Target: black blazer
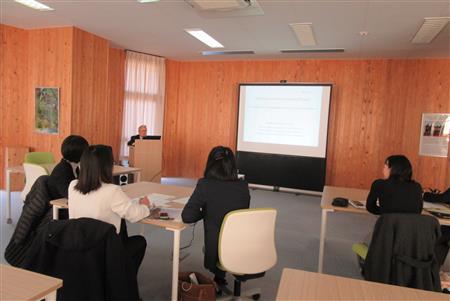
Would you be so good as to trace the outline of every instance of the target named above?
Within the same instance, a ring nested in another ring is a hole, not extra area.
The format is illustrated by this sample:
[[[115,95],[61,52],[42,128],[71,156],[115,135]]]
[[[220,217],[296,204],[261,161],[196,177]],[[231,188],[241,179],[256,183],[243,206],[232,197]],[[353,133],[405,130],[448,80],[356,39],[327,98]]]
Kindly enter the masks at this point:
[[[232,181],[222,181],[202,178],[198,182],[194,191],[188,202],[183,210],[182,215],[183,222],[188,223],[193,223],[203,219],[204,221],[204,235],[205,249],[204,266],[213,272],[216,268],[218,260],[218,242],[220,230],[224,216],[230,211],[249,208],[250,200],[250,196],[247,182],[242,180]]]
[[[48,187],[51,199],[68,198],[68,188],[71,181],[76,179],[73,172],[72,166],[66,160],[62,159],[55,167],[49,177],[48,182]]]
[[[422,188],[420,184],[414,181],[403,181],[395,179],[379,179],[373,182],[367,198],[366,206],[367,210],[373,214],[396,213],[415,213],[420,214],[423,206],[422,193]],[[377,204],[377,199],[379,202],[379,207]]]
[[[135,140],[139,140],[140,138],[140,136],[138,135],[134,135],[133,137],[132,135],[130,141],[128,141],[127,145],[130,146],[134,145],[135,141]]]

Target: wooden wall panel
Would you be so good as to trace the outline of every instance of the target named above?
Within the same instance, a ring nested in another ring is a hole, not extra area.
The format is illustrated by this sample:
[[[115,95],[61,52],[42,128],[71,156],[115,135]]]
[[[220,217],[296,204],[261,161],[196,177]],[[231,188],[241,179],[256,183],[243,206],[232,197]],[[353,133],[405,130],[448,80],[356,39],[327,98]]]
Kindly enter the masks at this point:
[[[26,113],[26,108],[23,104],[27,97],[26,91],[27,81],[28,40],[28,31],[0,24],[0,164],[1,168],[0,177],[0,186],[4,187],[5,149],[6,146],[23,146],[27,145],[28,131],[27,132],[26,121],[23,117]]]
[[[200,177],[203,170],[207,154],[214,145],[221,144],[236,147],[237,92],[238,83],[253,82],[278,82],[283,79],[292,82],[330,82],[333,86],[328,145],[327,184],[368,188],[375,178],[380,177],[384,159],[390,154],[405,154],[412,160],[416,178],[426,187],[445,188],[448,166],[445,159],[418,156],[420,121],[422,112],[450,112],[449,85],[449,60],[339,60],[252,61],[196,62],[181,62],[168,60],[167,65],[164,140],[164,161],[163,176]]]
[[[107,101],[108,58],[109,50],[109,45],[108,41],[81,30],[75,28],[74,32],[73,65],[73,86],[72,95],[73,99],[72,122],[72,131],[83,136],[92,144],[107,144],[107,131],[103,128],[104,120],[108,118],[106,109]]]
[[[72,132],[83,136],[88,140],[90,144],[101,144],[112,145],[116,160],[118,159],[120,138],[122,127],[122,117],[124,89],[124,69],[125,55],[123,50],[115,49],[110,48],[107,40],[81,30],[74,28],[74,35],[73,74],[72,107]]]
[[[113,146],[115,160],[119,161],[120,146],[122,127],[125,79],[125,51],[122,49],[109,48],[108,63],[108,81],[107,79],[108,95],[106,109],[107,111],[106,116],[110,116],[104,119],[103,123],[103,127],[106,131],[109,144]]]
[[[60,146],[63,139],[70,134],[78,134],[87,138],[90,143],[100,143],[112,145],[117,159],[118,157],[122,119],[125,55],[123,50],[111,49],[108,42],[102,38],[72,27],[31,30],[24,30],[0,24],[1,38],[0,65],[0,97],[2,110],[0,110],[0,162],[4,163],[4,146],[28,146],[34,151],[49,151],[54,153],[56,160],[60,159]],[[55,135],[38,134],[34,132],[34,88],[39,86],[56,87],[60,88],[60,120],[59,134]],[[3,188],[4,168],[0,174],[0,182]]]
[[[30,147],[32,151],[48,151],[53,153],[57,161],[61,158],[60,147],[64,138],[71,133],[71,125],[70,121],[71,117],[72,89],[72,50],[73,44],[72,40],[73,28],[68,27],[64,28],[58,28],[29,30],[28,73],[28,80],[26,105],[27,111],[26,122],[29,138],[26,145]],[[54,135],[50,134],[39,134],[34,131],[35,125],[35,106],[34,89],[37,87],[58,87],[60,100],[59,105],[59,133]]]

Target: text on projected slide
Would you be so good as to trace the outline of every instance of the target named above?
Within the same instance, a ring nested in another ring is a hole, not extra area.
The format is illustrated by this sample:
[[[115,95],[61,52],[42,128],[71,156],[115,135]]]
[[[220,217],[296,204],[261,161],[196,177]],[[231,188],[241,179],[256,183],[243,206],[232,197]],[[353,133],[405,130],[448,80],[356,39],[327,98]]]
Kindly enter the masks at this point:
[[[245,105],[245,115],[243,139],[246,142],[282,144],[317,147],[319,144],[319,134],[323,87],[312,86],[310,87],[290,87],[280,95],[278,89],[274,87],[265,87],[256,91],[247,87],[247,95]]]

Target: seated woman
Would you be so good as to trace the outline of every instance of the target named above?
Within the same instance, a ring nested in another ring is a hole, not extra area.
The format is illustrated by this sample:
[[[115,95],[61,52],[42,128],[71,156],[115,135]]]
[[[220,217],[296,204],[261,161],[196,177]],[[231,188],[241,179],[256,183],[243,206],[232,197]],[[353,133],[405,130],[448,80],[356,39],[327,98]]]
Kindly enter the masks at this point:
[[[423,206],[422,195],[422,189],[419,183],[412,180],[412,167],[408,159],[402,155],[391,155],[384,161],[383,172],[383,179],[378,179],[373,182],[367,198],[366,208],[371,214],[380,215],[386,213],[411,213],[420,214]],[[369,246],[372,238],[372,230],[364,239],[363,245],[358,243],[353,246],[355,251],[360,258],[365,258]],[[360,259],[360,265],[362,270],[364,269],[363,264],[363,259]]]
[[[384,163],[383,172],[384,179],[378,179],[373,182],[367,198],[366,207],[369,212],[378,215],[386,213],[415,213],[420,214],[423,207],[422,192],[422,188],[420,184],[412,179],[412,167],[408,159],[402,155],[394,155],[387,158]],[[379,204],[377,206],[377,199]]]
[[[147,198],[140,199],[139,204],[132,203],[128,196],[123,192],[120,186],[112,184],[113,157],[111,147],[103,145],[95,145],[89,147],[82,155],[80,163],[80,172],[79,179],[71,182],[69,186],[69,218],[76,218],[87,217],[100,220],[114,225],[117,233],[121,233],[121,217],[131,222],[136,222],[148,216],[150,212],[148,207],[151,204]],[[137,274],[140,265],[145,254],[146,244],[145,238],[139,235],[130,237],[121,235],[126,251],[130,256]]]
[[[205,247],[204,266],[215,275],[214,280],[218,285],[226,285],[225,272],[216,267],[218,260],[218,243],[219,235],[223,219],[228,212],[235,210],[249,208],[250,196],[247,182],[243,180],[238,180],[235,158],[231,149],[227,147],[217,146],[210,151],[206,165],[203,178],[199,180],[193,193],[186,205],[182,213],[183,222],[188,223],[194,223],[202,219],[204,220],[204,239]]]

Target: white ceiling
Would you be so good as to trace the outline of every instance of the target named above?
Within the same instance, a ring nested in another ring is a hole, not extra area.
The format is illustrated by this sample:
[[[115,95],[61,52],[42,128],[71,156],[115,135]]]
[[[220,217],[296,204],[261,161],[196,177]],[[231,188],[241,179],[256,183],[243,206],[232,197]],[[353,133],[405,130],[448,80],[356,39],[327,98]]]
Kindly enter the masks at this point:
[[[64,0],[42,1],[56,10],[49,12],[41,12],[30,9],[11,0],[0,0],[0,23],[27,29],[64,26],[74,26],[108,39],[114,46],[153,54],[179,60],[202,60],[252,58],[256,59],[311,58],[387,58],[450,57],[450,34],[448,24],[432,43],[424,45],[415,45],[410,42],[426,17],[450,16],[450,0],[409,1],[405,0],[334,0],[330,1],[274,0],[257,0],[265,14],[258,16],[223,18],[205,18],[183,0],[164,0],[154,3],[141,4],[134,0]],[[213,50],[185,33],[183,28],[202,28],[226,47],[218,50],[254,50],[256,55],[224,56],[213,56],[203,57],[200,52]],[[299,44],[288,23],[312,22],[318,46],[303,47]],[[345,53],[305,54],[280,54],[279,49],[301,49],[303,48],[345,48]],[[369,31],[368,36],[361,38],[359,31]]]

